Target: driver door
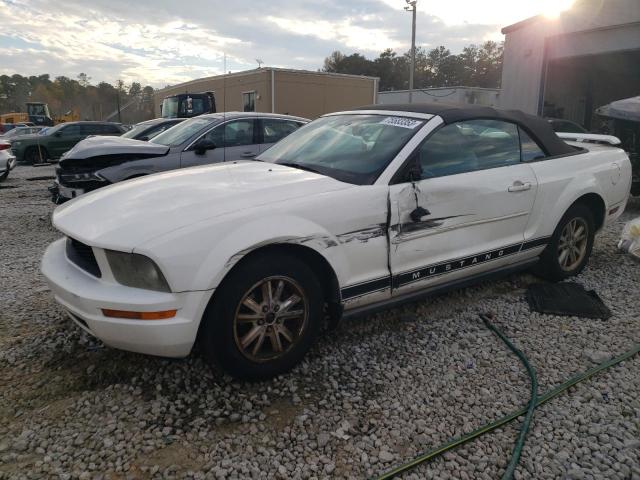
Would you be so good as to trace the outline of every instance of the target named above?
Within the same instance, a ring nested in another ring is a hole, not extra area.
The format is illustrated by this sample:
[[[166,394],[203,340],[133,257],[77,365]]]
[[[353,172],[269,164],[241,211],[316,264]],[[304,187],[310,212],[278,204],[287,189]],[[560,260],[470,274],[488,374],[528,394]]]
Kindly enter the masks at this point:
[[[184,167],[228,161],[247,159],[255,157],[259,152],[260,147],[257,137],[256,119],[250,118],[244,118],[227,121],[229,122],[218,125],[198,139],[194,144],[203,139],[213,142],[217,147],[198,155],[193,149],[193,145],[181,154],[181,166]]]
[[[476,120],[456,123],[444,126],[427,138],[414,154],[411,160],[420,167],[413,170],[412,180],[390,186],[391,213],[390,260],[394,285],[394,295],[400,295],[432,286],[455,281],[502,267],[526,258],[527,252],[522,249],[525,230],[537,191],[537,181],[531,166],[522,162],[518,127],[511,123],[492,120]]]

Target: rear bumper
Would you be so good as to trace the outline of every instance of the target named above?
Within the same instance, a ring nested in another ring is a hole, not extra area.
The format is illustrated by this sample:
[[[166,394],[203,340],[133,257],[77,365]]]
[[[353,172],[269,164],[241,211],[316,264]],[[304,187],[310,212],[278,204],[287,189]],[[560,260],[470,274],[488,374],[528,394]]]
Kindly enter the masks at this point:
[[[128,287],[96,277],[86,272],[68,260],[65,251],[65,238],[51,244],[47,249],[42,259],[41,270],[54,295],[56,301],[67,310],[73,320],[84,329],[111,347],[146,354],[167,357],[183,357],[189,354],[195,341],[199,325],[212,291],[173,293],[158,292]],[[176,309],[177,313],[174,318],[163,320],[130,320],[104,317],[101,309],[136,311],[160,311]]]
[[[3,160],[0,164],[0,174],[4,174],[5,172],[13,170],[15,168],[17,161],[16,162],[16,157],[12,155],[5,155],[7,156],[1,160]]]

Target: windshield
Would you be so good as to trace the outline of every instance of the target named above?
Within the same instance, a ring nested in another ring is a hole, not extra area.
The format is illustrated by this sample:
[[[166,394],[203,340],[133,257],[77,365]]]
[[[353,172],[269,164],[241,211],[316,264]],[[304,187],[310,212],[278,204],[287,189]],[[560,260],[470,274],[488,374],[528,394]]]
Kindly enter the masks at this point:
[[[48,116],[48,110],[45,105],[41,104],[31,104],[33,105],[28,105],[29,115],[40,116]]]
[[[6,138],[11,138],[17,135],[20,135],[25,133],[23,128],[15,128],[11,130],[3,136],[6,140]]]
[[[207,127],[208,127],[218,120],[217,118],[193,118],[180,123],[155,137],[149,142],[169,146],[176,146],[182,144],[191,137]]]
[[[345,182],[357,184],[372,184],[406,143],[423,125],[425,121],[403,117],[380,115],[349,114],[324,117],[314,121],[289,135],[257,157],[258,160],[289,165],[318,172]]]
[[[162,104],[161,111],[163,118],[177,118],[178,114],[178,110],[179,102],[178,97],[170,97],[164,99]]]

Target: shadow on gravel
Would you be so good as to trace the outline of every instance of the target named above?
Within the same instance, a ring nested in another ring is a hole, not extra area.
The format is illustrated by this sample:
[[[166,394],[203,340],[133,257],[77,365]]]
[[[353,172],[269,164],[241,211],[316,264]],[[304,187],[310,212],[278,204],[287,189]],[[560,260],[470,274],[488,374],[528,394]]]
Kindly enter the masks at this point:
[[[53,180],[56,178],[53,176],[40,176],[38,177],[34,177],[26,178],[27,181],[40,181],[49,180]]]

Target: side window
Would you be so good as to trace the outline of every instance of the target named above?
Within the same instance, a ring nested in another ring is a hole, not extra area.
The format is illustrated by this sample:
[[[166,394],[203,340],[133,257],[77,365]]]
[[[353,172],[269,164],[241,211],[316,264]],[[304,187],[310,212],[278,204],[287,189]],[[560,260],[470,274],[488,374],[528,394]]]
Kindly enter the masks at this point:
[[[82,134],[81,127],[80,125],[76,124],[72,125],[68,125],[62,128],[61,130],[62,136],[78,136]]]
[[[253,136],[254,138],[253,131],[254,119],[243,119],[239,120],[231,121],[215,128],[204,137],[209,140],[210,140],[218,147],[232,147],[237,146],[250,145],[254,143]]]
[[[122,134],[121,130],[115,125],[108,125],[108,124],[102,126],[102,133],[109,135],[118,135]]]
[[[418,151],[422,172],[422,178],[430,178],[458,174],[473,171],[506,166],[520,163],[520,144],[517,125],[511,123],[493,120],[474,120],[455,123],[443,127],[438,130],[422,144]]]
[[[100,135],[105,133],[103,127],[103,125],[97,124],[86,124],[81,126],[81,134],[84,135]]]
[[[285,137],[300,127],[300,123],[285,120],[271,119],[262,119],[263,143],[274,143]]]
[[[520,135],[521,149],[521,157],[523,162],[533,161],[539,159],[547,157],[544,152],[540,147],[523,129],[519,128]]]
[[[250,92],[246,92],[242,93],[243,107],[243,111],[246,112],[255,112],[255,101],[256,93],[257,92],[254,91]]]

